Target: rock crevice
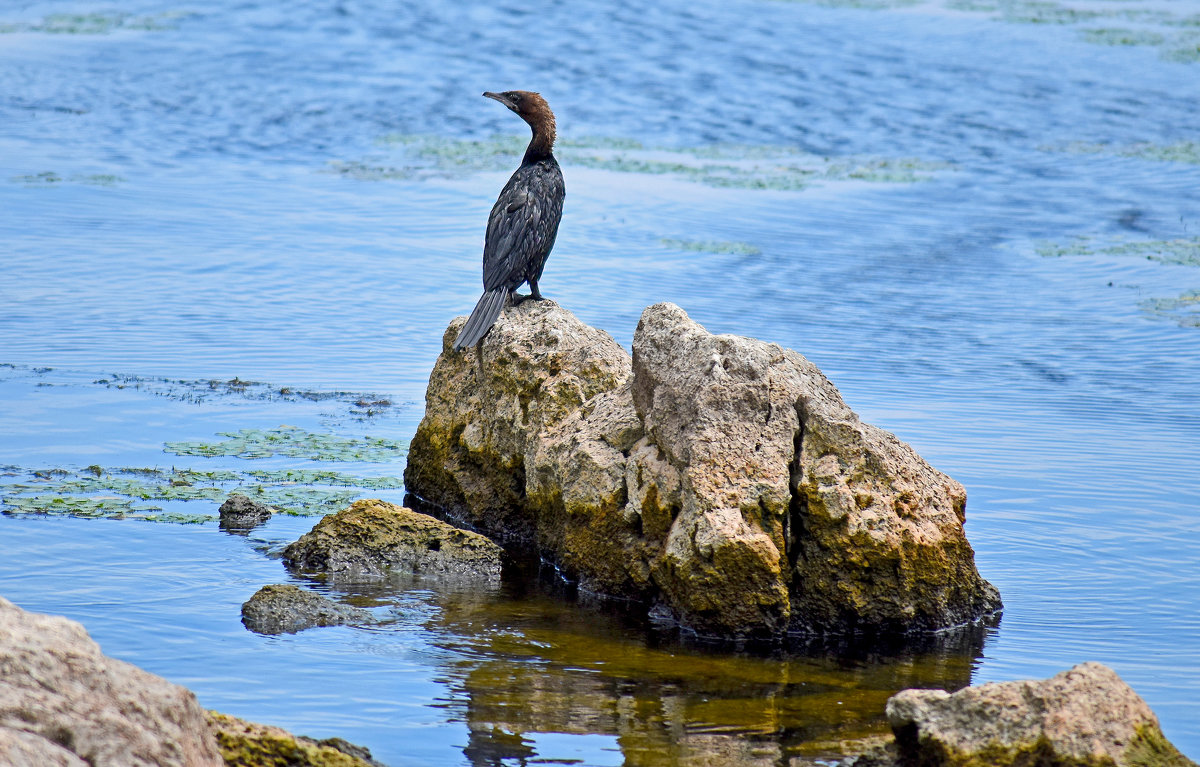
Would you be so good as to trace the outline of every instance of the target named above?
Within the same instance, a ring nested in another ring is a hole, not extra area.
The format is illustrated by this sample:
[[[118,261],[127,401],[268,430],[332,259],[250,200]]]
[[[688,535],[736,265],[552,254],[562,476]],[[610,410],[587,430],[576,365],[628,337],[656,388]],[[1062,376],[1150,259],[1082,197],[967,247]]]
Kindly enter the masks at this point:
[[[640,601],[700,634],[732,638],[805,634],[921,633],[966,623],[999,610],[999,594],[979,576],[962,528],[966,491],[889,433],[860,421],[817,367],[794,351],[753,339],[709,333],[672,303],[647,307],[634,336],[632,358],[611,338],[550,301],[525,303],[507,310],[476,352],[454,353],[450,346],[463,320],[452,321],[428,386],[426,414],[413,441],[405,481],[412,498],[515,549],[550,560],[591,592]]]

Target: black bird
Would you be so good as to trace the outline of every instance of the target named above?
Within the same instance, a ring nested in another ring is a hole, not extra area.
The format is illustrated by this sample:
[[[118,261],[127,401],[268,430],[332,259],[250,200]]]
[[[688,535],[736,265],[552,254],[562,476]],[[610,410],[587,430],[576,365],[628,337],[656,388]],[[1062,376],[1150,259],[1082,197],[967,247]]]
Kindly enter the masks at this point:
[[[486,92],[482,95],[499,101],[527,122],[533,132],[521,164],[504,187],[489,216],[483,255],[483,281],[485,290],[453,344],[456,351],[476,344],[489,330],[511,296],[516,303],[527,298],[541,300],[538,283],[548,256],[553,246],[561,218],[565,189],[561,170],[552,152],[556,134],[555,118],[546,101],[537,93],[525,91],[510,91],[501,93]],[[514,291],[526,281],[532,290],[529,296],[518,296]]]

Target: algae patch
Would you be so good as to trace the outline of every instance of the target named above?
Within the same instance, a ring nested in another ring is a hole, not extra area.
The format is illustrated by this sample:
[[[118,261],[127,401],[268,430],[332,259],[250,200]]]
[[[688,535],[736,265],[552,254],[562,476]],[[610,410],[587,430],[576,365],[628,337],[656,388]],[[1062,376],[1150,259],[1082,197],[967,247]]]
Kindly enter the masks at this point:
[[[1172,320],[1184,327],[1200,328],[1200,290],[1193,290],[1184,293],[1175,298],[1157,298],[1144,300],[1139,305],[1142,310],[1148,314],[1155,317]]]
[[[62,469],[19,472],[27,479],[0,486],[5,513],[125,519],[129,518],[180,523],[200,523],[218,519],[216,513],[185,513],[164,508],[163,503],[204,501],[212,512],[220,502],[235,492],[272,507],[279,513],[300,516],[324,515],[344,508],[362,496],[366,490],[401,489],[404,481],[396,476],[365,477],[338,472],[299,469],[237,472],[228,470],[200,471],[194,469],[104,468],[93,465],[74,473]]]
[[[1165,240],[1136,240],[1126,241],[1100,240],[1090,237],[1082,236],[1067,244],[1048,242],[1037,243],[1034,250],[1040,255],[1053,258],[1087,256],[1120,257],[1144,259],[1167,265],[1200,267],[1200,237]],[[1200,290],[1192,290],[1175,297],[1146,299],[1139,302],[1139,307],[1147,316],[1175,321],[1182,327],[1200,328]]]
[[[139,15],[127,13],[61,13],[49,14],[38,21],[26,23],[0,23],[0,33],[35,33],[61,35],[105,35],[120,31],[160,31],[176,29],[178,21],[197,14],[185,11],[172,11],[155,14]]]
[[[241,458],[264,458],[279,455],[318,461],[350,461],[383,462],[398,460],[406,454],[407,442],[371,437],[352,438],[323,433],[311,432],[297,427],[282,426],[275,429],[244,429],[234,433],[219,433],[228,439],[215,442],[193,441],[167,442],[163,451],[182,456],[235,456]]]
[[[558,143],[558,159],[564,166],[585,167],[621,173],[665,176],[714,187],[794,191],[833,181],[855,181],[875,183],[913,183],[931,178],[934,173],[953,168],[949,164],[912,158],[850,157],[835,158],[816,156],[788,146],[745,146],[722,144],[693,147],[651,147],[627,138],[582,137]],[[401,158],[383,157],[331,163],[328,170],[351,179],[374,181],[452,176],[476,172],[509,170],[518,160],[528,139],[515,135],[503,135],[481,140],[456,140],[424,134],[391,134],[380,139],[379,146],[400,152]]]
[[[1200,237],[1165,240],[1137,240],[1105,243],[1086,236],[1076,238],[1074,242],[1065,245],[1051,242],[1038,243],[1035,247],[1037,253],[1045,257],[1084,256],[1098,255],[1103,256],[1138,257],[1166,264],[1193,266],[1200,266]]]
[[[761,249],[748,243],[732,241],[701,241],[666,238],[661,238],[660,243],[670,249],[684,251],[734,255],[753,256],[761,254]]]
[[[1043,151],[1057,151],[1078,154],[1097,154],[1126,157],[1155,161],[1194,164],[1200,164],[1200,141],[1181,141],[1170,144],[1156,144],[1148,142],[1142,142],[1126,145],[1115,145],[1104,143],[1082,142],[1071,142],[1061,145],[1038,147]]]

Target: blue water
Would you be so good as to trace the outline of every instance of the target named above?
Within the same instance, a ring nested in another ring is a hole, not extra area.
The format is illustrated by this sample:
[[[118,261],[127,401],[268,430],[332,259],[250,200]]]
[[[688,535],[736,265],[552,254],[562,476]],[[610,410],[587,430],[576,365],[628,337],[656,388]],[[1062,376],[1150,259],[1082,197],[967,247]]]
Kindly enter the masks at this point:
[[[311,734],[360,741],[391,765],[511,763],[533,756],[602,765],[659,763],[673,738],[698,750],[750,743],[778,756],[800,753],[804,743],[876,728],[885,693],[909,683],[957,685],[1046,676],[1087,659],[1112,665],[1158,712],[1168,738],[1200,759],[1200,329],[1146,307],[1200,288],[1200,268],[1104,251],[1113,244],[1200,237],[1200,164],[1154,161],[1121,148],[1200,141],[1200,64],[1167,57],[1168,46],[1100,46],[1080,39],[1081,24],[1017,24],[933,4],[874,10],[791,2],[463,4],[230,0],[191,6],[160,2],[19,2],[0,8],[0,365],[0,481],[27,481],[34,470],[89,467],[303,468],[303,459],[208,459],[163,453],[163,443],[286,424],[348,436],[411,437],[445,325],[477,298],[483,222],[516,156],[459,168],[414,155],[388,136],[439,136],[452,142],[523,133],[511,114],[478,94],[517,87],[542,91],[556,111],[562,139],[634,140],[679,159],[721,144],[748,158],[775,147],[832,158],[916,158],[943,167],[917,183],[839,180],[796,191],[712,187],[672,174],[622,172],[563,159],[569,196],[557,245],[542,281],[545,293],[627,345],[644,306],[670,299],[712,330],[760,337],[797,349],[822,367],[862,418],[891,430],[968,488],[967,530],[982,574],[1001,589],[1006,613],[982,647],[935,673],[922,661],[823,662],[714,656],[652,640],[620,621],[528,594],[461,595],[426,585],[382,592],[318,583],[342,596],[379,600],[380,629],[328,628],[272,639],[242,629],[238,606],[261,585],[288,579],[274,554],[314,521],[282,517],[244,539],[204,525],[0,515],[0,594],[24,607],[79,619],[108,652],[195,689],[204,705]],[[233,378],[344,395],[321,401],[246,396],[168,382]],[[1185,19],[1200,2],[1073,4],[1109,13],[1150,6]],[[807,675],[868,697],[828,701],[785,680]],[[663,239],[745,243],[759,254],[672,249]],[[346,162],[421,171],[368,181],[337,172]],[[1046,258],[1036,248],[1082,242],[1093,252]],[[361,392],[394,404],[368,416],[351,405]],[[344,467],[370,476],[402,474],[402,462]],[[740,720],[709,700],[738,701],[758,713]],[[676,677],[671,664],[713,665],[700,679]],[[1100,16],[1090,27],[1145,27],[1145,21]],[[1162,22],[1153,28],[1174,41],[1192,28]],[[117,373],[142,383],[121,388],[95,383]],[[493,725],[517,735],[515,746],[485,734]]]

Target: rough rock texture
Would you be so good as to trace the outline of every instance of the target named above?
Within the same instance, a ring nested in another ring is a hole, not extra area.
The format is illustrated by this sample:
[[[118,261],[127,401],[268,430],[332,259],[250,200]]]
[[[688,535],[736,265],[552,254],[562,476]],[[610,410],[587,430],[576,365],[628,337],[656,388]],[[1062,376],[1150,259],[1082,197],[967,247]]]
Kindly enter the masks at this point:
[[[247,530],[264,523],[272,517],[272,508],[256,502],[241,494],[233,493],[219,508],[219,525],[222,529],[237,530]]]
[[[283,560],[290,567],[334,573],[381,575],[392,573],[419,573],[490,579],[499,578],[502,549],[484,536],[457,528],[413,510],[378,500],[359,500],[346,509],[323,518],[314,528],[284,549]]]
[[[363,609],[340,605],[326,597],[291,584],[265,585],[242,605],[242,622],[249,630],[263,634],[295,633],[312,627],[372,623],[372,615]]]
[[[319,740],[293,735],[280,728],[248,722],[234,717],[216,712],[208,712],[208,720],[219,746],[225,764],[230,767],[381,767],[380,763],[372,759],[369,750],[336,738]]]
[[[998,592],[979,576],[962,527],[966,491],[889,433],[861,422],[817,368],[796,352],[754,339],[710,334],[672,303],[646,309],[634,337],[632,359],[606,334],[588,326],[552,302],[526,302],[505,312],[476,353],[454,353],[450,347],[463,319],[450,323],[427,392],[426,413],[411,446],[405,481],[412,498],[468,523],[497,540],[554,561],[586,589],[666,608],[683,624],[703,634],[731,637],[821,634],[925,632],[966,623],[1000,609]]]
[[[28,613],[0,597],[0,765],[79,765],[123,767],[216,766],[223,764],[202,709],[191,692],[122,661],[104,656],[82,626],[65,618]]]
[[[1143,700],[1108,667],[1090,661],[1045,680],[996,683],[967,688],[952,694],[939,690],[905,690],[890,698],[885,711],[896,737],[901,764],[994,767],[1028,765],[1073,767],[1143,765],[1195,766],[1180,754],[1162,735],[1157,718]]]

